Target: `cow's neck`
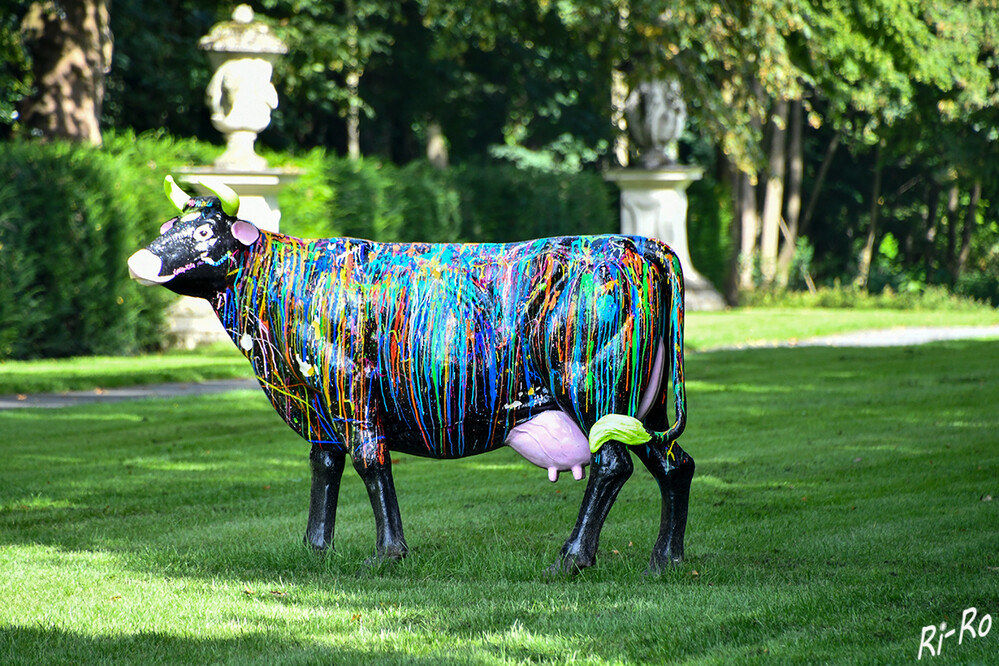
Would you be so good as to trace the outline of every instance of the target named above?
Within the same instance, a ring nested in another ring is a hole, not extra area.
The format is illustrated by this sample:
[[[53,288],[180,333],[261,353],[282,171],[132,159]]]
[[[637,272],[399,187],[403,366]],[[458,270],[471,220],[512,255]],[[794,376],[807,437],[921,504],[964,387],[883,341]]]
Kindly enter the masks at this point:
[[[233,342],[245,353],[249,354],[254,343],[266,340],[269,346],[284,344],[284,331],[276,329],[301,307],[303,295],[307,292],[308,264],[313,260],[316,248],[314,244],[279,234],[262,232],[260,239],[250,247],[239,263],[241,267],[232,285],[215,297],[213,304],[214,310]],[[335,270],[330,264],[325,270]]]
[[[275,280],[285,272],[283,264],[285,255],[283,237],[262,231],[261,238],[245,252],[238,263],[240,267],[231,286],[217,295],[212,302],[214,311],[231,339],[245,354],[251,352],[254,341],[260,340],[265,333],[262,329],[269,320],[268,311],[272,306],[266,292],[274,287]]]

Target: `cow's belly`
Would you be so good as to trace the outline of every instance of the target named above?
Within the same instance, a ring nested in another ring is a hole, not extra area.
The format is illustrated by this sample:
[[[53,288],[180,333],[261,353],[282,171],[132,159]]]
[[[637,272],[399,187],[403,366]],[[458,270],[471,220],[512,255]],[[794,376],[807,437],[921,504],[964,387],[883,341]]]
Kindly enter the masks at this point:
[[[520,422],[509,431],[504,442],[530,462],[547,470],[550,481],[555,482],[562,471],[570,471],[577,481],[584,477],[584,468],[592,460],[587,437],[569,414],[556,408],[536,415],[525,421]],[[664,368],[664,345],[659,343],[649,383],[640,397],[637,418],[644,418],[659,395]]]
[[[438,458],[459,458],[484,453],[502,447],[512,429],[543,414],[557,409],[554,399],[546,388],[515,386],[512,391],[503,386],[494,386],[492,391],[483,391],[480,384],[473,384],[465,390],[466,396],[463,400],[451,392],[437,393],[429,391],[419,397],[397,391],[393,394],[387,391],[382,392],[382,425],[390,449],[419,456]]]
[[[421,418],[400,418],[399,414],[389,411],[384,415],[383,426],[387,443],[390,450],[423,457],[442,459],[455,459],[479,454],[497,448],[502,441],[502,424],[496,424],[482,418],[474,418],[469,414],[464,420],[446,424],[438,422],[425,416]]]

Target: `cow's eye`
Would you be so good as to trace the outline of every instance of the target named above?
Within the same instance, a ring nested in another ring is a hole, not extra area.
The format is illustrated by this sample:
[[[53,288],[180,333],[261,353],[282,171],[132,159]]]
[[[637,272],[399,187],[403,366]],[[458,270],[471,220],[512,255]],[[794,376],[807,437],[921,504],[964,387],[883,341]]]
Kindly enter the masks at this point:
[[[213,236],[212,228],[208,225],[200,225],[195,231],[195,237],[200,240],[205,240]]]

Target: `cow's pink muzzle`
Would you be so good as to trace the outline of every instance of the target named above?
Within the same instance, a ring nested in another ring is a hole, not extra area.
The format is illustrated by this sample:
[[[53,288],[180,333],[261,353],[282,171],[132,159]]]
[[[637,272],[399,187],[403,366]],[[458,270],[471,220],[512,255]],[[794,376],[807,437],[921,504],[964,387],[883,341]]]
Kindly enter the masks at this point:
[[[147,249],[142,249],[133,254],[127,261],[131,278],[145,286],[149,286],[161,284],[169,281],[173,276],[164,276],[160,275],[162,268],[162,260]]]

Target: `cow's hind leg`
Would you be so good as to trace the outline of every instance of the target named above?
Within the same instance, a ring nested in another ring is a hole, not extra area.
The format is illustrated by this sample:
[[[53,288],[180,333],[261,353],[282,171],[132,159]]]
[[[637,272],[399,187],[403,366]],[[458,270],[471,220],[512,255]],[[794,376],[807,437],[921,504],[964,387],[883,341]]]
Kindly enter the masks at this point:
[[[312,479],[308,521],[304,542],[315,550],[321,551],[332,548],[338,497],[342,475],[345,464],[345,453],[323,449],[319,444],[313,444],[310,456]]]
[[[612,441],[605,444],[591,459],[590,473],[576,525],[562,549],[559,561],[552,566],[550,572],[557,574],[572,574],[595,564],[600,532],[611,507],[623,485],[632,474],[633,466],[626,445]]]
[[[369,455],[355,454],[352,458],[355,469],[365,485],[374,513],[376,528],[376,548],[375,561],[399,560],[406,556],[408,548],[404,538],[400,513],[392,475],[390,454],[386,449],[377,454]]]
[[[634,447],[634,452],[650,471],[657,482],[662,496],[662,509],[659,534],[651,555],[648,573],[655,574],[682,562],[684,555],[684,537],[687,520],[687,513],[690,487],[695,468],[694,460],[675,442],[670,445],[650,445]]]

